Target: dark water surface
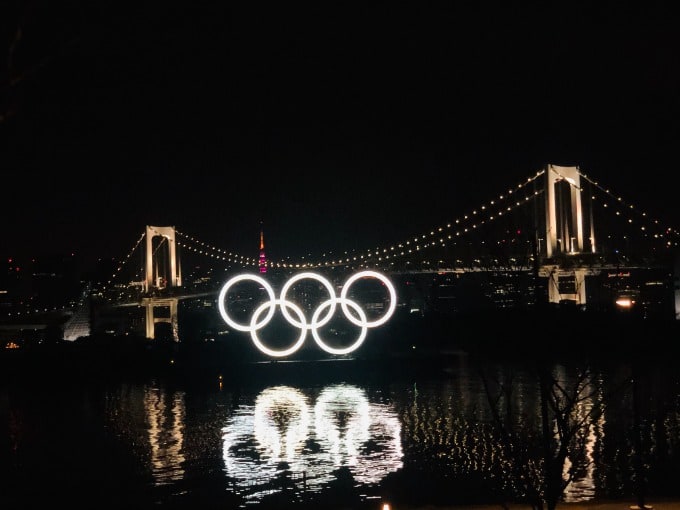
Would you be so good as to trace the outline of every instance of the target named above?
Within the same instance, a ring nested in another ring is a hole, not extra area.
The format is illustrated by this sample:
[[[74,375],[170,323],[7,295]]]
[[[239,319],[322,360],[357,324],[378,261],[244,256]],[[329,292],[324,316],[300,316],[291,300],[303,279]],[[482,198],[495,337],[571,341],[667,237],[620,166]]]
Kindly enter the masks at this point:
[[[351,361],[254,364],[237,374],[200,378],[64,378],[36,373],[13,379],[0,387],[1,432],[2,508],[32,507],[46,498],[53,504],[89,507],[122,507],[181,506],[235,508],[280,500],[297,502],[324,501],[346,506],[378,508],[380,500],[417,504],[454,504],[491,503],[524,497],[521,486],[512,477],[514,460],[502,446],[491,411],[489,386],[484,386],[481,372],[491,381],[511,382],[512,395],[508,397],[517,429],[530,443],[540,431],[539,387],[530,370],[520,363],[479,362],[461,351],[443,355],[436,369],[420,362],[417,370],[406,360],[386,366]],[[672,361],[641,363],[633,385],[631,367],[622,362],[596,366],[588,395],[574,412],[583,416],[583,448],[568,459],[566,469],[574,465],[574,478],[565,492],[565,501],[582,502],[600,498],[620,498],[633,502],[637,482],[643,481],[648,497],[680,497],[680,379]],[[580,367],[555,363],[550,369],[567,389]],[[643,460],[642,479],[632,459]]]

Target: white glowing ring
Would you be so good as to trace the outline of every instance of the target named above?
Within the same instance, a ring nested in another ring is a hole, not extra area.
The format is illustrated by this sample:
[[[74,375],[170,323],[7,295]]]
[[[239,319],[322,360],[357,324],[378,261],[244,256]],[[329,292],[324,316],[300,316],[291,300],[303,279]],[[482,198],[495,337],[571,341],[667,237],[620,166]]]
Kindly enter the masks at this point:
[[[271,286],[260,276],[248,274],[238,275],[227,281],[219,293],[218,302],[219,312],[227,324],[238,331],[250,332],[254,343],[262,352],[278,358],[296,352],[304,342],[307,330],[311,330],[315,340],[322,349],[332,354],[346,354],[355,350],[363,343],[368,328],[382,325],[389,319],[396,309],[396,292],[390,281],[383,275],[374,271],[362,271],[350,277],[343,287],[340,297],[336,297],[332,284],[324,277],[315,273],[307,272],[292,277],[283,287],[280,298],[277,299]],[[234,284],[247,280],[251,280],[261,285],[267,292],[270,301],[260,304],[253,314],[249,325],[242,325],[229,318],[224,302],[227,293]],[[390,303],[387,312],[378,320],[368,321],[365,313],[358,304],[347,297],[349,288],[356,280],[367,277],[379,279],[388,288]],[[282,350],[274,350],[264,346],[257,335],[257,331],[266,325],[273,317],[277,305],[281,307],[282,314],[291,325],[300,328],[301,334],[297,341],[289,348]],[[315,310],[310,325],[306,322],[304,312],[294,303],[286,299],[286,294],[295,283],[304,278],[314,279],[322,283],[329,293],[330,299],[324,302]],[[327,323],[335,313],[337,303],[340,303],[346,318],[353,324],[362,328],[358,339],[349,347],[338,349],[328,346],[320,337],[317,329]],[[257,322],[265,307],[269,309],[265,317]],[[291,308],[299,320],[295,319],[285,308]],[[328,312],[323,318],[319,317],[325,308],[329,308]],[[358,320],[348,308],[353,308],[356,312]]]
[[[322,310],[327,307],[334,308],[336,303],[340,303],[344,306],[349,305],[356,310],[363,324],[367,324],[365,313],[357,303],[346,298],[341,297],[325,301],[316,309],[312,319],[311,331],[314,339],[319,346],[325,351],[331,354],[343,355],[354,351],[362,344],[366,337],[368,326],[364,325],[360,325],[362,329],[357,340],[350,346],[343,348],[334,348],[326,344],[320,337],[317,327],[318,325],[316,321]],[[346,315],[349,320],[349,314]]]
[[[245,332],[254,331],[254,329],[259,329],[271,319],[275,312],[275,308],[271,307],[270,311],[261,323],[253,325],[252,323],[248,326],[244,326],[237,323],[230,318],[224,306],[224,299],[229,289],[235,284],[241,281],[247,280],[251,280],[261,284],[268,294],[270,301],[275,301],[275,294],[272,288],[266,280],[256,275],[242,274],[234,277],[227,281],[221,290],[218,299],[218,306],[220,314],[227,324],[236,330]]]
[[[334,288],[328,280],[322,276],[311,272],[304,272],[294,276],[288,280],[281,290],[280,300],[283,302],[287,301],[286,296],[288,291],[294,284],[303,279],[313,279],[322,283],[328,291],[330,300],[334,300],[336,296]],[[287,312],[286,308],[282,306],[281,311],[285,318],[294,326],[303,329],[309,329],[313,326],[307,325],[303,315],[303,320],[298,322]],[[315,323],[315,327],[320,327],[329,322],[335,312],[335,301],[332,301],[329,311],[322,320]]]
[[[350,277],[342,288],[340,302],[343,310],[349,321],[358,326],[365,327],[375,327],[384,324],[391,316],[394,312],[396,307],[396,291],[390,281],[383,275],[377,272],[367,270],[355,274]],[[383,282],[387,288],[390,296],[390,304],[386,313],[380,318],[370,322],[366,322],[365,316],[360,322],[348,311],[347,306],[351,301],[346,301],[348,290],[351,284],[357,280],[366,277],[376,278]]]
[[[276,305],[280,305],[282,310],[287,307],[291,308],[297,314],[301,321],[304,321],[304,315],[302,310],[292,302],[279,299],[274,299],[260,305],[254,312],[251,321],[251,337],[256,346],[264,353],[274,357],[281,357],[289,355],[297,351],[303,344],[306,336],[307,328],[300,328],[300,335],[297,341],[289,348],[282,350],[274,350],[267,347],[262,343],[257,334],[257,330],[270,321],[267,317],[265,322],[258,327],[257,323],[257,319],[264,309],[268,307],[275,311]],[[269,318],[272,314],[268,314]]]

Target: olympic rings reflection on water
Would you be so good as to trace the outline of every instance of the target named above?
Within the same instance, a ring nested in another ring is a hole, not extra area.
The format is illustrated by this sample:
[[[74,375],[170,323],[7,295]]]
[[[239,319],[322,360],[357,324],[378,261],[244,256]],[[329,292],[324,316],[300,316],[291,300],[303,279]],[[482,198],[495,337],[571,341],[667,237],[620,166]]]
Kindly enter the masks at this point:
[[[310,412],[306,397],[298,389],[280,386],[266,389],[257,397],[254,410],[253,425],[254,438],[260,445],[262,456],[267,457],[275,464],[281,461],[285,461],[293,465],[302,454],[304,443],[309,434],[310,422]],[[285,416],[285,424],[281,424],[276,418],[280,415]],[[279,427],[285,427],[285,432],[281,431]]]
[[[403,468],[403,457],[401,425],[393,405],[371,402],[365,390],[350,384],[334,384],[322,388],[316,396],[307,394],[298,388],[282,385],[265,388],[254,400],[254,405],[240,405],[222,428],[222,457],[225,473],[232,478],[238,486],[250,487],[254,478],[273,478],[285,470],[307,473],[307,490],[317,492],[335,479],[334,470],[345,465],[349,469],[357,483],[368,485],[377,484],[389,474]],[[249,497],[255,501],[261,494],[255,493]]]
[[[274,357],[283,357],[294,353],[303,345],[308,331],[312,331],[312,336],[319,347],[328,353],[339,355],[351,353],[361,345],[366,337],[367,329],[383,325],[394,313],[396,306],[396,290],[387,277],[375,271],[366,270],[354,274],[343,285],[340,297],[336,296],[332,283],[319,274],[311,272],[303,272],[292,277],[284,284],[279,299],[270,284],[260,276],[252,274],[243,274],[233,277],[224,284],[218,296],[218,309],[224,321],[237,331],[250,332],[253,342],[260,351]],[[236,284],[248,280],[258,283],[267,293],[269,299],[255,309],[248,325],[238,323],[230,317],[225,306],[225,299],[230,289]],[[383,283],[389,294],[389,307],[382,317],[369,321],[363,309],[354,301],[347,297],[352,284],[363,278],[375,278]],[[263,344],[256,332],[262,328],[273,318],[277,305],[281,307],[281,313],[288,323],[300,329],[300,335],[291,347],[277,350],[270,348]],[[305,279],[311,279],[320,282],[328,292],[329,299],[319,304],[308,324],[301,308],[293,302],[287,299],[287,294],[296,283]],[[334,316],[338,303],[348,321],[361,328],[360,334],[350,346],[339,348],[328,345],[320,335],[319,328],[327,324]],[[293,317],[289,311],[290,309],[297,318]],[[322,316],[327,307],[328,311]]]

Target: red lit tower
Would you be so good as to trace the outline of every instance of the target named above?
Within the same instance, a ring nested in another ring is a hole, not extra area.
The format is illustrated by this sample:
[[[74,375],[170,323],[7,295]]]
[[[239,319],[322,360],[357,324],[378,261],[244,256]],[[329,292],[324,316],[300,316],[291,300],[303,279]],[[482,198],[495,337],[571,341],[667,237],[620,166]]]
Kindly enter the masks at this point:
[[[259,260],[258,264],[260,273],[265,273],[267,272],[265,252],[264,249],[264,244],[263,231],[261,228],[260,237],[260,245]]]

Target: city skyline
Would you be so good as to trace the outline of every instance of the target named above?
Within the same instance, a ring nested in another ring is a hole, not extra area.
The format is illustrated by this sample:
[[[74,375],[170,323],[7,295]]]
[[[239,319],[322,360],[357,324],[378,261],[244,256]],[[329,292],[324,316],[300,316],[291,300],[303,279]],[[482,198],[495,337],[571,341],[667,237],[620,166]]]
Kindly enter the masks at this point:
[[[418,8],[364,6],[354,9],[275,7],[260,11],[248,7],[172,8],[159,11],[145,4],[128,11],[105,3],[60,8],[39,4],[32,12],[10,11],[6,51],[14,67],[3,71],[13,82],[3,81],[0,138],[6,171],[1,211],[4,219],[2,256],[73,252],[88,260],[99,257],[123,258],[146,225],[172,225],[222,248],[257,257],[261,225],[267,234],[267,257],[370,248],[377,242],[390,243],[450,221],[503,192],[550,163],[576,166],[623,198],[672,226],[680,226],[680,211],[674,205],[678,179],[674,166],[679,114],[676,16],[662,7],[576,6],[570,9],[454,6]],[[18,25],[24,30],[20,41],[13,38]]]

